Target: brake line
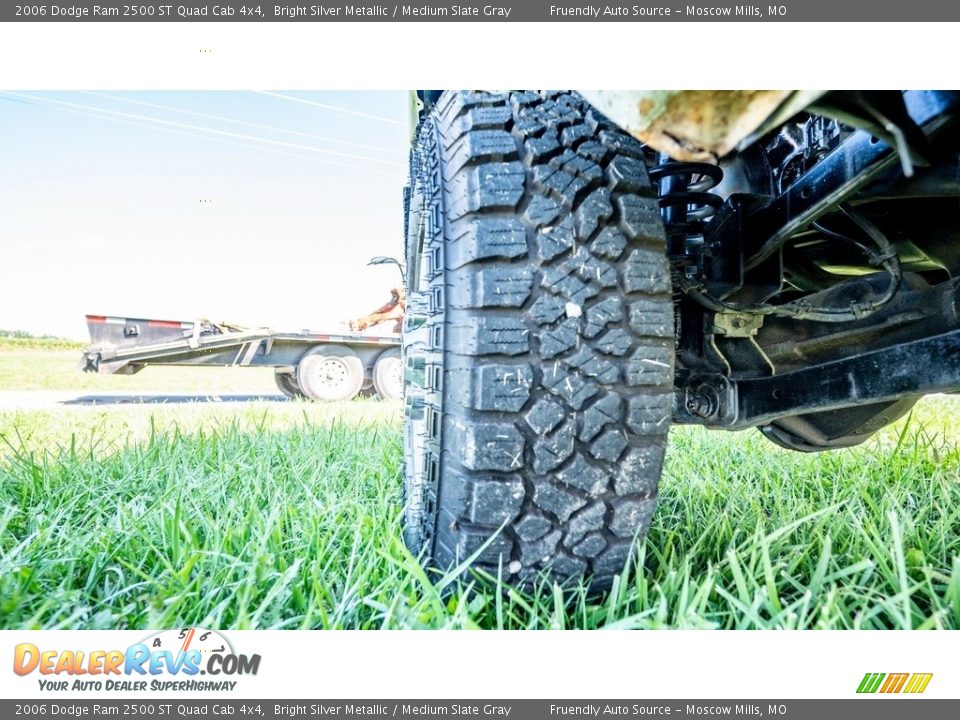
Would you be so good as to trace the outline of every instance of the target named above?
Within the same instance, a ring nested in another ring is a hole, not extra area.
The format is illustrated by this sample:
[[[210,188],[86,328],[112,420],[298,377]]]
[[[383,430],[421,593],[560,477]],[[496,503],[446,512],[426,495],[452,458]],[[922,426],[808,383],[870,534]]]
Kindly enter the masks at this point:
[[[894,246],[874,224],[845,202],[838,207],[875,245],[874,249],[857,240],[815,225],[817,229],[826,234],[850,242],[865,255],[869,263],[886,271],[890,278],[888,285],[883,294],[877,299],[863,302],[852,302],[845,308],[834,308],[813,306],[803,298],[782,304],[760,303],[745,305],[728,302],[712,296],[705,289],[703,283],[692,282],[679,271],[674,273],[674,281],[679,289],[697,302],[713,312],[767,315],[819,322],[848,322],[865,318],[889,303],[899,290],[903,279],[902,268]]]

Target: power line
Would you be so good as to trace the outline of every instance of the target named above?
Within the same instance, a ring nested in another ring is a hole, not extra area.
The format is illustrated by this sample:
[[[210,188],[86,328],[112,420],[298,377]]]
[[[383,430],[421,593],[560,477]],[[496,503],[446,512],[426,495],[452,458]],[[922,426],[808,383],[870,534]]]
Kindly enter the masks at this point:
[[[333,156],[398,167],[403,167],[402,163],[391,160],[387,160],[298,144],[258,137],[235,132],[192,125],[146,116],[116,111],[39,96],[6,91],[6,94],[18,97],[33,99],[62,106],[83,110],[103,113],[120,117],[160,124],[168,126],[207,133],[277,146],[319,153]]]
[[[309,155],[296,153],[211,137],[197,133],[174,129],[107,116],[92,112],[62,108],[52,108],[56,111],[104,120],[147,129],[158,132],[164,132],[227,145],[301,159],[349,169],[394,178],[398,178],[397,174],[372,168],[345,163]]]
[[[346,140],[265,125],[238,119],[183,109],[155,103],[98,92],[85,91],[84,94],[127,103],[188,115],[251,127],[264,130],[303,137],[328,142],[394,154],[404,154],[398,150]]]
[[[404,123],[395,119],[376,115],[356,110],[305,99],[270,91],[254,91],[263,95],[324,109],[358,116],[376,120],[395,125],[404,125]]]

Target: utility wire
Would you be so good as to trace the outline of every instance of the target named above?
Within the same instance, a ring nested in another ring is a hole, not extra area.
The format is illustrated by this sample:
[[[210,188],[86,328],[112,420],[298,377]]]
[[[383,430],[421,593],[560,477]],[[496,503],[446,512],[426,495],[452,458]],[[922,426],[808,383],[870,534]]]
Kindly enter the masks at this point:
[[[254,91],[259,94],[324,109],[367,118],[376,120],[395,125],[404,125],[404,123],[395,119],[376,115],[356,110],[305,99],[270,91]]]
[[[292,135],[333,143],[394,154],[404,154],[403,151],[372,145],[298,131],[270,126],[238,119],[184,109],[100,92],[85,91],[84,94],[116,101],[198,117],[231,123],[263,130]]]
[[[349,169],[394,178],[398,178],[397,174],[373,168],[338,162],[330,159],[254,145],[213,137],[197,133],[158,126],[84,111],[65,108],[51,108],[56,111],[88,117],[148,129],[153,131],[169,133],[222,144],[301,159]]]
[[[221,130],[200,126],[191,125],[152,117],[116,111],[34,95],[28,95],[9,91],[5,91],[6,95],[36,100],[76,109],[103,113],[124,118],[150,122],[183,129],[213,134],[238,139],[311,152],[391,166],[403,167],[402,163],[395,161],[376,158],[281,141],[268,139],[225,130]]]

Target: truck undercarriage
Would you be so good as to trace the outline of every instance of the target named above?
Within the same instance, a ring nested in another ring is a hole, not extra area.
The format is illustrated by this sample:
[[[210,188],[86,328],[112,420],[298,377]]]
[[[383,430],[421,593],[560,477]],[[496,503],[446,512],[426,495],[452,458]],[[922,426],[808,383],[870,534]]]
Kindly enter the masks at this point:
[[[673,420],[729,428],[760,427],[771,440],[793,449],[812,450],[855,444],[906,412],[920,395],[959,389],[960,310],[957,281],[960,264],[956,235],[960,192],[960,148],[953,128],[956,94],[934,92],[827,93],[810,109],[718,166],[678,162],[660,156],[650,173],[659,187],[677,303],[677,392]],[[858,121],[862,130],[814,111]]]

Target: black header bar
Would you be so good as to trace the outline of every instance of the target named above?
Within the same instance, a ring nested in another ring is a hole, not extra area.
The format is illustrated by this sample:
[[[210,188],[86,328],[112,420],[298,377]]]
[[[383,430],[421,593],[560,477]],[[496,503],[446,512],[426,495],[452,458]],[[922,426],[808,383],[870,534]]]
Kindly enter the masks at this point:
[[[751,719],[822,720],[826,718],[843,718],[847,720],[936,720],[958,716],[960,700],[908,698],[821,700],[746,699],[740,700],[455,700],[317,700],[237,699],[227,695],[218,699],[150,697],[92,700],[69,696],[54,700],[1,700],[0,708],[3,718],[30,717],[48,720],[72,720],[114,716],[135,717],[142,720],[201,717],[222,720],[266,720],[300,718],[321,718],[325,720],[421,720],[431,719],[454,720],[644,720],[651,717],[701,717],[732,716]]]
[[[309,3],[265,3],[258,0],[184,3],[69,0],[54,2],[47,0],[0,3],[0,22],[424,22],[539,22],[560,21],[583,22],[858,22],[941,22],[960,21],[960,3],[937,0],[837,2],[833,0],[777,0],[749,3],[650,0],[646,2],[624,4],[569,0],[500,0],[488,3],[459,3],[423,0],[406,3],[384,2],[342,2],[337,0]]]

